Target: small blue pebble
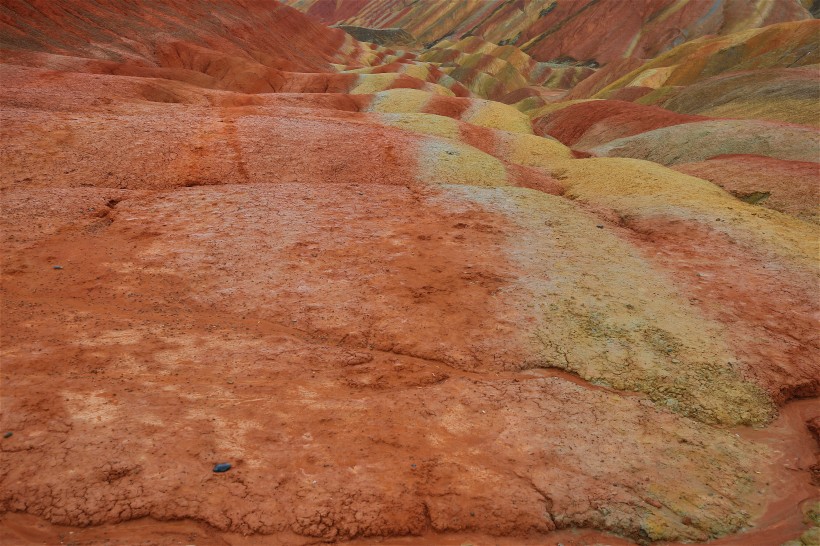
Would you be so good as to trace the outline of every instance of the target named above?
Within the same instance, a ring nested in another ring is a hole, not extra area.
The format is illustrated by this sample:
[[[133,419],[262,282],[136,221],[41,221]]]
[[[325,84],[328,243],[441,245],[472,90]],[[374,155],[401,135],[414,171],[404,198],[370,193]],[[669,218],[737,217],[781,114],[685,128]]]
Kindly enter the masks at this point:
[[[213,469],[213,472],[218,473],[225,472],[231,469],[232,465],[229,463],[219,463],[221,464],[216,464]]]
[[[413,468],[416,468],[416,464],[411,464],[412,469]]]
[[[53,265],[53,269],[58,270],[62,270],[63,268],[63,267],[59,265],[55,265],[54,267]]]
[[[11,431],[7,432],[3,435],[4,438],[8,438],[12,436],[13,434],[13,432],[9,432]]]

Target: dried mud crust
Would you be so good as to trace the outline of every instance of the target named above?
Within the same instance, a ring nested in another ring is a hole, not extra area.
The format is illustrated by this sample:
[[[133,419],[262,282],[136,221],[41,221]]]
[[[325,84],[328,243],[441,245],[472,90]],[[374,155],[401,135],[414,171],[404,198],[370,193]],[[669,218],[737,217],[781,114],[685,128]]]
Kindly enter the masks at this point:
[[[590,382],[624,391],[638,391],[672,410],[708,423],[739,424],[761,424],[769,421],[775,412],[768,395],[753,382],[744,379],[732,366],[733,355],[723,340],[722,325],[703,316],[692,303],[677,293],[661,269],[631,244],[625,244],[621,230],[600,223],[600,217],[582,210],[568,200],[525,189],[503,188],[491,192],[465,188],[456,189],[493,210],[501,211],[519,226],[522,234],[509,242],[509,257],[523,269],[517,284],[528,306],[538,319],[530,330],[535,365],[569,370]],[[602,269],[596,265],[606,262],[612,266]]]
[[[19,431],[1,445],[10,470],[2,476],[2,510],[29,512],[59,524],[86,525],[140,518],[196,519],[219,529],[245,533],[291,533],[328,539],[464,531],[516,534],[579,526],[608,530],[640,539],[702,539],[739,530],[763,507],[767,482],[752,469],[766,466],[770,452],[728,432],[676,415],[645,398],[594,387],[559,371],[520,369],[531,347],[515,326],[537,320],[513,291],[522,265],[506,258],[504,243],[523,231],[504,216],[464,198],[463,192],[398,187],[285,184],[190,188],[126,199],[116,204],[113,221],[102,230],[89,230],[83,220],[45,237],[4,264],[21,272],[3,283],[4,428]],[[227,475],[212,475],[210,466],[226,460],[236,465]]]
[[[601,217],[608,218],[608,228],[661,274],[665,285],[673,289],[675,296],[659,298],[658,305],[665,305],[677,297],[688,301],[670,313],[679,328],[689,322],[680,311],[689,307],[698,318],[698,348],[703,349],[715,341],[726,350],[709,359],[712,364],[726,363],[722,370],[716,370],[719,376],[738,376],[757,385],[779,405],[792,398],[817,397],[820,371],[817,320],[820,302],[815,293],[818,277],[816,254],[818,231],[816,226],[779,213],[737,201],[733,197],[700,179],[684,176],[652,164],[622,159],[589,159],[567,163],[561,180],[568,188],[566,195]],[[685,344],[663,342],[674,353]],[[762,405],[757,405],[756,418],[766,420]],[[711,381],[706,390],[715,389]],[[740,406],[724,405],[735,410]]]
[[[528,116],[553,111],[540,92],[514,107],[469,97],[463,85],[409,53],[369,47],[274,3],[143,2],[118,5],[119,17],[100,4],[35,1],[10,7],[0,74],[0,222],[2,405],[0,451],[0,542],[149,542],[164,528],[186,542],[299,544],[350,540],[431,543],[537,543],[694,541],[741,532],[721,544],[776,544],[801,535],[807,527],[800,512],[817,494],[817,398],[818,383],[816,226],[736,199],[711,183],[639,159],[571,159],[586,154],[533,134]],[[758,153],[767,172],[811,179],[812,172],[797,159],[815,160],[814,130],[772,121],[704,120],[616,103],[653,116],[628,127],[605,123],[553,129],[584,148],[645,158],[710,172],[726,153]],[[766,52],[767,62],[792,62],[813,24],[794,24],[740,36],[790,45]],[[803,215],[804,187],[771,179],[772,207]],[[709,63],[718,69],[742,51],[734,46]],[[731,164],[714,182],[734,186]],[[651,89],[641,85],[616,96],[637,98]],[[473,52],[485,46],[477,36],[462,42]],[[214,463],[232,463],[228,473],[212,473]],[[661,84],[661,70],[641,83]],[[688,141],[670,148],[659,137]],[[600,101],[590,108],[608,110],[613,101]],[[641,98],[658,102],[668,89]],[[480,53],[477,68],[492,70]]]
[[[806,296],[810,286],[817,283],[817,276],[812,270],[795,267],[786,268],[762,254],[739,245],[728,235],[690,221],[658,216],[632,220],[626,223],[637,245],[653,256],[690,297],[690,301],[708,316],[732,327],[726,329],[724,336],[738,360],[731,365],[759,385],[779,404],[792,399],[816,397],[820,391],[820,371],[817,358],[820,353],[820,337],[817,333],[816,317],[820,307],[819,299]],[[768,290],[776,283],[778,291]]]

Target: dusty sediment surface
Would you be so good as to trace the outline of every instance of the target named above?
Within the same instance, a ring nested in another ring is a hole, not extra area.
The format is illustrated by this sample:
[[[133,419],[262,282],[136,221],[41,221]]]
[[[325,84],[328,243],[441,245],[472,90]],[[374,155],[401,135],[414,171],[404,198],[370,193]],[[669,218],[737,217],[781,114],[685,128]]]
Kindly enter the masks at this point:
[[[818,225],[811,220],[813,128],[772,121],[705,119],[612,100],[548,107],[542,94],[523,92],[521,103],[503,104],[478,95],[413,54],[364,45],[276,3],[230,3],[213,15],[201,3],[160,5],[145,0],[144,11],[124,9],[135,30],[125,38],[113,31],[94,47],[74,35],[63,5],[31,13],[18,5],[1,36],[3,47],[0,137],[2,385],[0,502],[0,542],[97,543],[299,544],[348,541],[352,544],[622,544],[713,540],[718,544],[774,544],[798,537],[813,524],[806,516],[817,496],[820,347],[818,343]],[[508,83],[535,66],[512,50],[470,39],[470,46],[505,55],[516,71],[484,58],[481,71]],[[768,169],[755,183],[772,196],[769,209],[725,190],[745,191],[742,158]],[[682,139],[699,130],[712,131],[711,141],[672,151],[657,134]],[[183,39],[161,33],[174,19],[207,18]],[[569,147],[585,138],[599,155],[630,155],[659,162],[617,157],[578,159]],[[252,30],[267,5],[277,40]],[[93,4],[77,4],[87,21],[103,21]],[[290,50],[283,32],[295,33],[302,50]],[[633,112],[649,113],[642,123],[623,125]],[[777,173],[793,175],[800,184],[784,185]],[[211,471],[223,461],[233,465],[226,474]]]
[[[105,226],[63,230],[5,265],[17,271],[3,298],[9,315],[5,356],[21,374],[7,379],[9,429],[27,431],[3,444],[28,461],[4,477],[24,487],[5,496],[8,506],[36,512],[58,523],[95,524],[138,517],[199,519],[224,530],[251,532],[289,531],[326,538],[476,529],[493,533],[544,531],[569,524],[602,526],[637,535],[665,525],[694,538],[733,529],[755,508],[752,491],[760,485],[750,469],[764,464],[765,452],[729,434],[663,411],[643,397],[621,395],[555,372],[521,369],[529,351],[518,326],[537,319],[516,301],[513,280],[523,274],[505,258],[502,244],[517,228],[460,197],[381,185],[344,187],[282,184],[195,188],[118,201]],[[210,464],[230,459],[237,467],[227,476],[209,476]],[[708,514],[684,498],[715,492]],[[692,513],[690,526],[669,518],[666,511]],[[689,477],[671,484],[662,477],[669,467]],[[613,484],[608,477],[614,465],[631,470]],[[582,486],[592,497],[581,502],[568,492]],[[110,464],[74,466],[71,461],[95,461],[104,455]],[[49,334],[27,340],[26,328]],[[211,498],[226,498],[228,505],[212,505]]]
[[[740,431],[747,439],[765,443],[775,452],[774,464],[759,471],[767,475],[768,485],[780,500],[768,507],[764,516],[755,521],[755,529],[740,535],[716,540],[710,544],[730,546],[779,544],[790,538],[799,536],[811,521],[805,514],[817,513],[816,490],[797,469],[817,460],[817,452],[807,440],[810,434],[805,425],[806,421],[818,418],[817,406],[809,401],[799,401],[788,405],[779,419],[764,431]],[[162,521],[147,517],[114,524],[105,524],[83,528],[57,525],[36,517],[22,514],[6,513],[0,517],[0,538],[6,543],[48,543],[69,542],[80,545],[103,544],[132,544],[135,536],[150,544],[174,544],[182,542],[210,545],[305,544],[315,543],[316,539],[288,533],[262,536],[225,532],[196,520]],[[443,534],[428,531],[413,537],[377,537],[353,539],[349,544],[362,545],[384,544],[394,546],[436,543],[444,545],[482,544],[517,545],[572,545],[607,544],[615,546],[636,544],[631,540],[590,530],[570,529],[531,536],[519,535],[514,537],[492,536],[473,531]]]
[[[527,307],[516,280],[531,274],[507,254],[510,242],[526,234],[507,218],[464,198],[464,191],[376,185],[316,186],[296,183],[200,187],[153,193],[84,189],[78,217],[4,261],[4,317],[4,427],[18,432],[2,444],[10,470],[4,476],[4,506],[40,515],[57,524],[100,524],[143,517],[199,520],[225,532],[294,534],[328,538],[452,531],[497,534],[545,532],[558,527],[596,527],[634,536],[703,538],[740,529],[762,508],[768,487],[759,469],[773,464],[772,449],[673,413],[642,395],[627,395],[547,369],[524,332],[538,332],[539,314]],[[59,193],[28,205],[47,210],[68,201]],[[225,476],[211,475],[210,466],[226,459],[236,466]]]

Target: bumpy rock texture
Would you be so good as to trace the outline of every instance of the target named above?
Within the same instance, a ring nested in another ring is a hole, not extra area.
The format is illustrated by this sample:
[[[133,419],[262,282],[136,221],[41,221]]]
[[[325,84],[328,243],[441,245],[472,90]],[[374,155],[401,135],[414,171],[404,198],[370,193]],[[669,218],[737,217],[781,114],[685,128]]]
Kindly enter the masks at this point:
[[[290,0],[306,14],[277,2],[141,0],[127,3],[39,0],[5,3],[0,12],[0,194],[2,201],[2,422],[0,492],[0,541],[14,543],[231,543],[303,544],[324,541],[461,544],[620,544],[718,539],[717,544],[775,544],[816,535],[820,358],[817,40],[820,25],[800,2],[586,2],[443,2]],[[392,46],[365,43],[323,22],[402,30],[360,34]],[[234,465],[224,474],[211,472],[222,461]]]

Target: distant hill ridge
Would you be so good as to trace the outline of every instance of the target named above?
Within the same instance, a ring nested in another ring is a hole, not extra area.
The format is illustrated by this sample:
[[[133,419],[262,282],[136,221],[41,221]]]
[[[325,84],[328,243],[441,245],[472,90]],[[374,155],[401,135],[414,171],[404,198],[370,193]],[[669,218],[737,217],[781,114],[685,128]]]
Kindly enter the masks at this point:
[[[624,58],[649,59],[682,43],[708,35],[722,35],[778,23],[812,18],[812,0],[670,0],[625,1],[621,0],[467,0],[455,1],[433,0],[420,2],[411,0],[283,0],[325,24],[340,24],[374,28],[402,28],[422,43],[432,45],[443,39],[455,40],[474,35],[501,45],[515,45],[538,61],[572,60],[603,65]]]

